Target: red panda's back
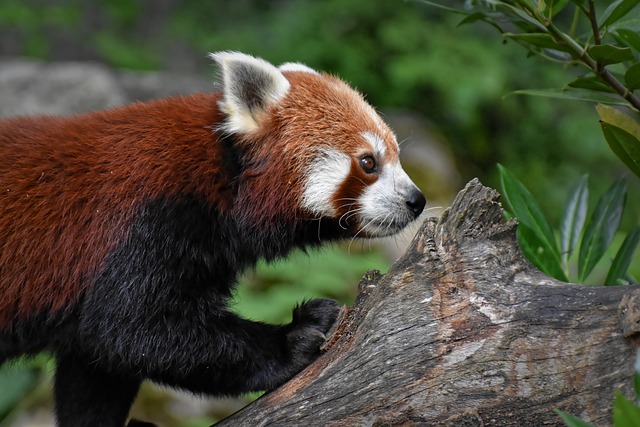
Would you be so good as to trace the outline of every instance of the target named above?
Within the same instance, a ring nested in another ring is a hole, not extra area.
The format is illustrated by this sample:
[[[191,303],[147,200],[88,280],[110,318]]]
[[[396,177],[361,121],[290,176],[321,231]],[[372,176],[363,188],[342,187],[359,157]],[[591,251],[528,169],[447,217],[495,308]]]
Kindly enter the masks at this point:
[[[218,119],[215,95],[197,95],[129,106],[81,116],[16,118],[0,122],[0,308],[0,328],[15,320],[46,311],[66,309],[91,282],[112,247],[127,237],[127,225],[141,205],[158,197],[179,197],[184,194],[196,194],[218,205],[225,186],[224,172],[219,164],[220,144],[212,130]]]

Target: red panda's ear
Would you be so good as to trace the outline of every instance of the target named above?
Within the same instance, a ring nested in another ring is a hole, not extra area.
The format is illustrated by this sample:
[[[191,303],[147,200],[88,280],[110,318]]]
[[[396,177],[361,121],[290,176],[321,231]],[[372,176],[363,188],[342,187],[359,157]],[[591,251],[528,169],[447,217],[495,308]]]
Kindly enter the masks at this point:
[[[223,97],[219,103],[220,108],[227,116],[226,120],[222,127],[224,131],[231,133],[249,133],[258,129],[269,108],[280,101],[288,92],[290,84],[280,70],[271,64],[261,59],[248,55],[236,52],[220,52],[210,54],[211,58],[215,60],[220,68],[222,77]]]

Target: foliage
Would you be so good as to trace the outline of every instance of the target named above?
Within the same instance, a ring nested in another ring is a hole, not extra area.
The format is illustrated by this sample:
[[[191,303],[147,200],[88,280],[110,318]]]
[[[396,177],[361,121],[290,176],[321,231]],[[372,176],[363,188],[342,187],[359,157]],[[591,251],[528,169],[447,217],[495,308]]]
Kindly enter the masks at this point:
[[[290,321],[292,308],[302,300],[323,297],[335,298],[346,304],[352,304],[357,293],[356,285],[366,271],[370,269],[387,270],[389,263],[380,253],[375,252],[345,251],[339,247],[321,249],[310,256],[303,252],[295,252],[285,261],[268,264],[261,261],[254,271],[243,276],[237,289],[234,310],[243,316],[263,321],[283,323]]]
[[[527,258],[542,271],[562,281],[568,281],[571,274],[569,262],[577,251],[577,273],[575,281],[584,283],[602,258],[608,252],[619,227],[626,200],[627,186],[625,178],[620,178],[600,197],[590,217],[588,217],[589,192],[587,175],[583,175],[570,191],[562,213],[559,242],[551,226],[539,207],[536,200],[522,183],[504,166],[499,165],[502,190],[504,198],[512,213],[520,222],[517,233],[520,245]],[[640,227],[636,227],[624,240],[611,264],[604,283],[610,285],[628,283],[635,280],[628,276],[627,271],[640,238]],[[578,241],[581,245],[578,251]]]
[[[38,375],[36,369],[16,369],[12,366],[4,365],[0,369],[0,383],[7,385],[0,390],[0,420],[6,418],[18,403],[27,395],[31,392],[37,383],[38,379]]]
[[[601,104],[597,104],[597,110],[600,117],[602,130],[609,145],[612,150],[629,168],[635,174],[640,176],[640,125],[635,119],[624,113],[614,108]]]
[[[424,0],[425,2],[465,16],[460,25],[483,21],[498,29],[505,39],[512,40],[524,46],[531,53],[565,65],[581,65],[587,72],[568,83],[561,89],[534,89],[516,91],[515,93],[591,101],[599,103],[626,106],[627,113],[603,105],[597,106],[604,135],[612,150],[636,175],[640,176],[640,98],[633,92],[640,88],[640,36],[637,31],[640,21],[638,4],[640,0],[616,0],[599,14],[594,0],[560,0],[552,1],[512,0],[473,0],[464,3],[469,8],[454,8]],[[562,16],[573,9],[573,19],[567,20]]]
[[[0,427],[9,427],[19,413],[40,399],[42,394],[42,385],[48,381],[52,367],[52,362],[49,356],[44,353],[34,358],[30,359],[25,358],[14,361],[10,364],[6,363],[0,367],[0,400]]]

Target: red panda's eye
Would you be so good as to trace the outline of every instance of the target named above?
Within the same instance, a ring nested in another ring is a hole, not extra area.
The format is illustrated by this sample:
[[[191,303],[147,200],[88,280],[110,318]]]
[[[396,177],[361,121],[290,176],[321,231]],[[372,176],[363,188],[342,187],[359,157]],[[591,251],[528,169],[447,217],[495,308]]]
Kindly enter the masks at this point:
[[[360,160],[360,164],[365,173],[371,173],[376,172],[377,168],[376,167],[376,162],[375,160],[372,156],[368,155],[364,155]]]

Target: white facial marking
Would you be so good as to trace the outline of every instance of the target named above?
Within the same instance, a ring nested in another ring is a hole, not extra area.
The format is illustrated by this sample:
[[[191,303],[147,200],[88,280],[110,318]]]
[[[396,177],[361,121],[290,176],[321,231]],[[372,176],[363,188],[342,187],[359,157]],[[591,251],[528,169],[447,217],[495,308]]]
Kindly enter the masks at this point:
[[[349,156],[337,150],[325,149],[319,155],[307,173],[303,191],[302,202],[302,207],[314,214],[320,216],[336,217],[336,211],[332,203],[332,198],[335,194],[350,172],[351,162]]]
[[[360,197],[360,205],[362,209],[359,216],[360,223],[363,229],[368,235],[379,237],[386,236],[396,233],[414,219],[412,212],[407,207],[406,201],[410,192],[415,186],[398,161],[397,163],[384,165],[377,181],[368,187]]]
[[[370,144],[374,153],[379,156],[382,157],[386,154],[386,145],[383,139],[378,134],[370,132],[363,132],[362,135],[366,141]]]
[[[278,67],[281,72],[305,72],[314,74],[318,75],[319,73],[315,70],[309,67],[304,64],[295,62],[288,62],[283,64]]]

